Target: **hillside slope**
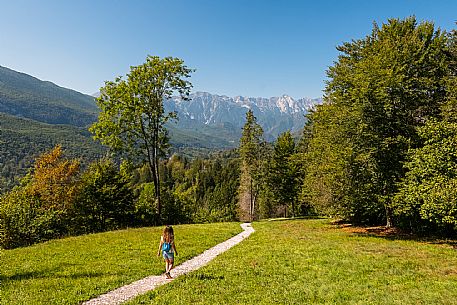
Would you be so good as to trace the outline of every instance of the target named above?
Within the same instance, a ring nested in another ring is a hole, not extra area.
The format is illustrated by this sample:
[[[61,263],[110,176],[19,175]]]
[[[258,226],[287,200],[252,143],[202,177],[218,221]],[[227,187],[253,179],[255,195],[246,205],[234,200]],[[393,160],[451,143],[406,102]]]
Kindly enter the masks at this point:
[[[96,120],[98,111],[94,98],[70,89],[60,87],[48,81],[42,81],[29,75],[22,73],[0,66],[0,112],[31,119],[41,122],[53,124],[66,124],[76,126],[86,126]]]
[[[91,138],[91,134],[84,128],[66,125],[55,125],[39,122],[2,113],[0,113],[0,191],[10,189],[13,185],[17,184],[20,178],[24,176],[36,157],[46,151],[49,150],[57,144],[61,144],[65,151],[66,156],[74,158],[79,158],[84,162],[88,162],[100,157],[105,153],[105,148]]]

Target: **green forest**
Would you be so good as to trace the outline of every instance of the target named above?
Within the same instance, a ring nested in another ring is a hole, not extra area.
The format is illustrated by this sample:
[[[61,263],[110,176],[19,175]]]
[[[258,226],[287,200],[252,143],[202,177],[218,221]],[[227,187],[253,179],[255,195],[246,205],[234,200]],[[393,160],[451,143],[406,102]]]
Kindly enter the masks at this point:
[[[97,108],[93,97],[68,89],[60,87],[50,82],[42,81],[23,73],[19,73],[4,67],[0,66],[0,112],[12,114],[42,122],[52,124],[64,124],[81,127],[89,126],[97,117]]]
[[[338,47],[339,57],[328,70],[324,102],[309,113],[300,140],[295,139],[290,132],[282,133],[272,144],[265,141],[262,129],[252,111],[248,111],[238,148],[191,159],[179,153],[170,154],[170,138],[166,126],[177,114],[164,112],[162,101],[176,91],[185,99],[189,95],[191,84],[188,79],[193,71],[177,58],[148,56],[144,64],[132,68],[125,78],[118,78],[105,84],[97,101],[100,111],[97,121],[89,129],[98,141],[117,154],[115,158],[103,157],[84,149],[68,154],[59,140],[53,141],[54,148],[43,153],[35,160],[32,168],[20,180],[20,185],[3,194],[0,200],[0,245],[4,248],[15,248],[58,237],[110,230],[124,227],[242,220],[249,221],[272,217],[327,216],[356,224],[395,227],[418,234],[453,235],[457,232],[457,94],[457,31],[446,32],[436,28],[431,22],[418,22],[415,17],[392,19],[381,25],[374,24],[372,31],[363,38],[344,43]],[[83,153],[91,156],[92,162],[86,166],[80,166]]]
[[[98,159],[104,156],[107,150],[99,143],[92,140],[90,132],[85,128],[67,125],[56,125],[38,122],[30,119],[21,118],[0,112],[0,189],[0,193],[10,190],[20,182],[21,178],[25,176],[32,165],[35,158],[49,150],[59,143],[65,148],[67,156],[71,158],[79,158],[84,164]]]

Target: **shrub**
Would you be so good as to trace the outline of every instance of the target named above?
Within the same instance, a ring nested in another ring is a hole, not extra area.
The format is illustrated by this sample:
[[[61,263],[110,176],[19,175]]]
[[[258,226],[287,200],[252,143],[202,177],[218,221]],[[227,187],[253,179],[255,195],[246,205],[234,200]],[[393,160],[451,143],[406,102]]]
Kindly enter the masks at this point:
[[[133,224],[134,203],[133,202],[133,192],[129,185],[129,177],[125,174],[117,170],[115,164],[110,160],[101,160],[92,163],[82,175],[80,183],[80,191],[75,204],[73,212],[74,216],[74,224],[77,224],[71,229],[75,233],[82,233],[97,232],[115,229],[125,227]]]

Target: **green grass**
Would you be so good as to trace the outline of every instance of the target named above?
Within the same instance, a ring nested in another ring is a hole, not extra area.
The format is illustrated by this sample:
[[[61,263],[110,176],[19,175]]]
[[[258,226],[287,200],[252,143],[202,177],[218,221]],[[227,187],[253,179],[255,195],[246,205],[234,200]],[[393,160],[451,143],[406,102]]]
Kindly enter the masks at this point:
[[[162,259],[156,256],[162,227],[133,229],[81,236],[52,241],[34,246],[0,252],[0,305],[19,304],[76,304],[113,289],[150,275],[158,275],[164,273],[164,264]],[[174,226],[177,249],[179,254],[176,258],[177,265],[195,256],[214,245],[223,241],[240,232],[241,228],[238,223],[221,223],[219,224],[189,225]]]
[[[208,265],[188,275],[178,278],[174,281],[126,304],[317,304],[457,304],[457,252],[448,244],[432,244],[410,240],[394,240],[381,237],[361,235],[344,231],[331,224],[326,220],[297,220],[293,221],[262,222],[254,223],[255,233],[245,241],[218,257]]]

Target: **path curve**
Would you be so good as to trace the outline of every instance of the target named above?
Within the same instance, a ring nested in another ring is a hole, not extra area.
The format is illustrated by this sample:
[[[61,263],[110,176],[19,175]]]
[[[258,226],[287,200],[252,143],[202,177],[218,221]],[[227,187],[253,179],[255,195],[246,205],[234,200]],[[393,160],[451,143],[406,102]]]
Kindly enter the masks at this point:
[[[173,279],[166,279],[164,275],[154,276],[150,276],[137,281],[109,292],[98,297],[82,303],[84,305],[115,305],[120,304],[137,296],[143,294],[171,281],[180,276],[196,270],[205,265],[219,255],[242,241],[255,231],[252,227],[250,223],[240,224],[244,231],[233,237],[205,251],[201,254],[175,267],[171,272]]]

